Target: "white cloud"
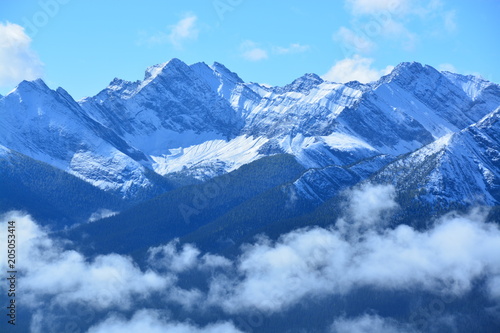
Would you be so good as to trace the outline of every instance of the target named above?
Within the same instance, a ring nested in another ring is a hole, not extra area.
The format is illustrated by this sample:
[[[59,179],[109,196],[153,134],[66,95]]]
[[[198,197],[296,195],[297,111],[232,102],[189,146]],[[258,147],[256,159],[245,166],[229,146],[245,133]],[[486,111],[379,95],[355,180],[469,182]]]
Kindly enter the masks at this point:
[[[440,0],[360,0],[345,0],[346,7],[350,10],[351,14],[358,16],[370,15],[375,18],[380,15],[400,16],[401,17],[413,14],[423,16],[428,15],[430,12],[442,9],[443,5]]]
[[[289,47],[274,46],[273,48],[273,52],[277,54],[289,54],[302,53],[307,51],[311,48],[310,47],[309,45],[303,45],[299,43],[293,43],[288,46]]]
[[[135,313],[129,321],[124,318],[116,315],[112,315],[102,322],[90,328],[87,333],[141,333],[145,332],[152,333],[162,333],[166,332],[171,333],[236,333],[241,332],[231,323],[219,323],[208,325],[204,327],[200,327],[190,324],[174,322],[170,321],[155,310],[142,310]]]
[[[91,259],[76,251],[65,249],[62,243],[51,238],[47,230],[40,227],[27,215],[15,211],[0,217],[0,230],[6,230],[6,221],[14,219],[17,223],[19,282],[22,287],[22,302],[34,312],[32,324],[41,332],[50,331],[48,321],[59,322],[61,318],[49,312],[62,308],[70,309],[79,304],[87,304],[95,320],[88,323],[90,333],[107,332],[163,331],[176,332],[238,332],[231,322],[215,323],[200,327],[192,323],[182,323],[154,309],[140,310],[152,306],[167,309],[171,306],[182,307],[187,314],[197,314],[216,309],[236,316],[256,309],[270,315],[317,296],[345,295],[360,287],[370,287],[377,290],[424,291],[447,298],[461,297],[484,280],[484,293],[494,302],[500,302],[500,263],[497,258],[500,251],[500,229],[496,224],[485,223],[487,213],[477,210],[466,215],[450,214],[436,221],[430,229],[420,231],[404,224],[388,229],[386,216],[396,208],[394,186],[366,186],[348,192],[345,214],[336,227],[325,228],[315,227],[296,230],[283,235],[275,242],[261,236],[255,243],[243,246],[240,255],[234,260],[211,254],[203,254],[194,246],[176,241],[150,249],[146,264],[141,268],[129,257],[117,254],[99,255]],[[407,328],[392,320],[372,315],[365,315],[357,318],[337,318],[332,325],[334,332],[364,332],[365,327],[376,327],[388,332],[396,328],[402,331]],[[205,287],[198,289],[181,281],[181,277],[194,274],[206,278]],[[7,271],[5,252],[0,252],[0,270]],[[94,321],[108,315],[101,323]],[[5,285],[0,285],[0,292],[4,293]]]
[[[240,48],[242,57],[247,60],[252,61],[258,61],[263,60],[268,58],[268,53],[265,49],[261,48],[258,44],[252,41],[248,40],[246,40],[240,44]]]
[[[33,311],[32,324],[32,332],[58,331],[57,325],[65,325],[64,320],[78,320],[65,318],[61,323],[61,316],[56,309],[73,309],[84,303],[86,316],[92,320],[97,320],[97,313],[107,314],[112,310],[118,313],[136,309],[135,305],[160,295],[164,303],[180,304],[187,310],[204,301],[205,297],[198,289],[184,289],[177,286],[178,274],[190,269],[224,268],[231,264],[228,259],[219,256],[208,254],[201,256],[199,250],[188,244],[180,247],[177,241],[150,250],[149,265],[143,271],[130,257],[116,254],[98,255],[92,260],[76,251],[63,249],[65,244],[49,238],[49,231],[37,225],[29,215],[16,211],[0,216],[0,228],[7,230],[7,221],[16,221],[17,261],[16,269],[20,272],[18,278],[22,287],[22,302]],[[203,327],[166,320],[153,311],[139,311],[128,321],[118,316],[112,316],[91,328],[89,332],[138,332],[138,330],[150,332],[238,332],[231,323],[216,323]],[[0,253],[0,270],[7,271],[7,262],[4,251]],[[0,233],[1,243],[6,243],[6,233]],[[5,293],[4,284],[0,286],[0,292]]]
[[[116,215],[118,212],[103,208],[104,209],[100,209],[93,213],[91,215],[88,221],[89,222],[94,222],[98,220]]]
[[[500,230],[497,225],[484,222],[486,214],[475,211],[467,215],[449,215],[436,222],[434,227],[426,231],[418,231],[406,225],[400,225],[393,229],[378,230],[374,228],[368,228],[357,237],[350,237],[350,231],[345,228],[341,230],[317,228],[297,230],[282,236],[276,243],[264,238],[245,248],[237,267],[237,275],[244,279],[219,278],[212,283],[209,298],[211,304],[219,304],[228,312],[236,313],[256,308],[266,313],[282,311],[308,297],[346,294],[356,288],[364,286],[385,290],[423,290],[450,298],[462,296],[471,290],[475,282],[485,278],[490,297],[498,301],[499,289],[500,264],[495,255],[500,252]],[[352,197],[369,198],[378,191],[391,191],[387,189],[374,190],[367,187]],[[394,204],[380,205],[380,200],[374,200],[374,212],[394,209]],[[370,225],[381,225],[382,221],[373,221]],[[384,193],[380,199],[391,197],[389,193]],[[365,219],[367,215],[361,214],[356,218]],[[361,220],[355,222],[362,225],[365,221]],[[368,199],[365,205],[371,205]],[[359,206],[355,202],[352,207]]]
[[[207,253],[200,257],[201,252],[191,244],[185,244],[181,247],[177,238],[167,244],[156,247],[153,247],[148,250],[148,256],[147,261],[151,268],[178,273],[187,271],[191,269],[209,270],[220,267],[230,267],[232,262],[224,257]]]
[[[366,83],[378,80],[382,76],[391,72],[394,66],[388,66],[382,70],[378,70],[371,67],[374,60],[369,58],[365,58],[355,54],[352,58],[347,58],[339,61],[332,66],[328,72],[322,76],[325,80],[342,83],[356,80],[363,83]]]
[[[406,325],[398,323],[398,322],[392,319],[385,318],[375,315],[370,315],[366,314],[362,316],[354,318],[339,318],[334,321],[331,328],[331,333],[369,333],[373,332],[396,333],[415,332],[412,328]]]
[[[142,272],[129,257],[114,254],[100,255],[92,260],[88,260],[81,254],[72,250],[63,250],[63,245],[51,239],[46,231],[38,226],[29,215],[18,212],[12,212],[2,217],[2,221],[15,220],[16,224],[18,247],[17,257],[19,263],[16,268],[23,273],[22,282],[24,295],[29,301],[30,306],[36,307],[43,297],[48,296],[52,297],[55,304],[63,305],[78,302],[91,302],[97,308],[103,309],[111,307],[129,308],[134,300],[148,297],[152,293],[164,289],[171,284],[172,280],[171,276],[161,276],[150,270]],[[6,260],[0,264],[1,269],[7,271]],[[6,230],[5,223],[1,223],[2,227]]]
[[[408,30],[403,23],[391,18],[381,23],[380,27],[379,34],[390,39],[398,42],[404,50],[408,51],[412,51],[416,48],[418,40],[419,40],[418,35]]]
[[[399,11],[406,11],[409,4],[410,0],[345,0],[348,7],[354,15],[376,14],[382,11],[387,11],[393,13]]]
[[[336,225],[339,230],[345,234],[349,233],[358,235],[358,233],[368,229],[378,229],[385,226],[387,214],[390,213],[399,206],[395,203],[395,188],[391,185],[365,185],[359,189],[353,190],[348,192],[348,205],[346,208],[346,216],[338,220]]]
[[[457,29],[456,15],[456,11],[455,10],[451,10],[444,13],[444,23],[445,29],[449,32],[455,32]]]
[[[0,23],[0,87],[9,87],[17,84],[23,80],[32,80],[41,77],[43,65],[36,54],[31,48],[31,38],[25,32],[23,27],[8,22],[4,23]]]
[[[182,272],[193,268],[198,262],[198,257],[201,252],[190,244],[184,244],[180,252],[177,248],[178,246],[178,240],[174,241],[162,246],[150,248],[148,251],[149,255],[148,261],[153,267],[168,268],[175,272]]]
[[[196,15],[188,14],[183,19],[179,20],[176,24],[169,27],[168,32],[162,31],[153,34],[149,34],[145,31],[140,31],[138,45],[146,44],[147,45],[155,45],[168,43],[178,49],[182,49],[185,42],[189,40],[196,40],[199,34],[199,30],[196,24],[198,19]]]
[[[246,40],[240,44],[240,48],[241,56],[245,59],[251,61],[258,61],[268,59],[270,54],[279,55],[286,55],[302,53],[306,52],[310,49],[310,45],[305,45],[298,43],[292,43],[286,47],[273,45],[267,47],[263,47],[257,43],[250,40]]]
[[[196,26],[197,16],[190,14],[185,17],[178,22],[173,26],[171,27],[171,31],[168,36],[171,43],[176,47],[180,48],[185,40],[193,40],[197,39],[199,31]]]
[[[438,68],[439,71],[446,71],[454,73],[458,73],[458,72],[454,65],[448,63],[444,63],[439,65]]]
[[[355,33],[354,31],[345,27],[341,27],[333,36],[335,40],[341,43],[343,49],[347,51],[345,56],[351,55],[351,53],[370,53],[377,45],[371,40],[365,37]]]
[[[408,30],[409,22],[416,20],[423,21],[427,26],[430,21],[440,22],[440,29],[449,33],[453,32],[457,29],[456,16],[456,11],[452,10],[446,11],[443,3],[439,0],[428,0],[424,1],[408,0],[345,0],[346,6],[353,17],[352,23],[356,31],[362,33],[357,33],[359,44],[363,45],[361,40],[369,40],[374,43],[376,38],[383,37],[399,43],[404,50],[409,51],[414,51],[420,38],[414,31]],[[363,47],[358,47],[358,53],[366,52]],[[344,54],[348,57],[352,56],[352,52]]]

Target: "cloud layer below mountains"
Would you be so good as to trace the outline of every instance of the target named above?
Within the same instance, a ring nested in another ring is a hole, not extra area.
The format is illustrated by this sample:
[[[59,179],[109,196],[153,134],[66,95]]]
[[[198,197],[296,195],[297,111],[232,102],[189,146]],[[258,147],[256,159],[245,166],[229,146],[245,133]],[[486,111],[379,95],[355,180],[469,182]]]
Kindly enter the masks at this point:
[[[146,267],[141,268],[130,257],[114,254],[104,255],[88,258],[74,250],[68,250],[65,241],[54,239],[28,215],[18,212],[11,212],[1,217],[0,230],[7,230],[6,221],[15,220],[17,225],[19,286],[23,304],[31,308],[32,316],[31,331],[36,332],[46,331],[59,319],[49,310],[69,308],[84,304],[86,309],[88,332],[241,332],[234,321],[228,320],[201,325],[179,321],[170,310],[181,308],[187,313],[203,313],[219,310],[231,319],[255,310],[270,316],[281,313],[305,300],[328,296],[347,295],[356,289],[366,287],[384,291],[423,291],[448,299],[458,299],[470,293],[477,281],[484,281],[484,296],[497,305],[500,300],[500,230],[496,224],[486,222],[486,213],[476,209],[467,215],[449,214],[436,221],[429,230],[419,231],[407,225],[401,225],[391,228],[386,225],[386,216],[397,209],[394,188],[390,186],[366,186],[349,193],[344,216],[335,226],[328,229],[316,227],[296,230],[281,236],[276,242],[264,237],[242,247],[240,255],[233,260],[217,255],[201,252],[193,245],[180,243],[176,240],[149,250]],[[331,326],[325,328],[325,332],[365,332],[364,327],[380,327],[387,331],[415,331],[409,324],[371,314],[355,318],[331,318]],[[186,286],[182,279],[188,275],[204,276],[205,286]],[[6,258],[2,257],[0,267],[1,271],[7,271]]]

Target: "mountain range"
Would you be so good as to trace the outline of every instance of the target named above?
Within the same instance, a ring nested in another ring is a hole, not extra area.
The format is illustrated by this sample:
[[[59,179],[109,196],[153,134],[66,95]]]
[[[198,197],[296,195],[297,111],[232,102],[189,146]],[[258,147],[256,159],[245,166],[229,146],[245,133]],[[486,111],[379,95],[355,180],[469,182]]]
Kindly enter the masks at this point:
[[[130,82],[116,78],[99,94],[76,101],[62,87],[52,91],[42,80],[24,81],[0,100],[0,213],[19,224],[20,330],[38,332],[96,332],[96,325],[123,331],[119,322],[145,320],[149,327],[159,327],[158,320],[190,324],[189,332],[499,332],[500,268],[497,257],[500,235],[499,222],[500,210],[500,85],[475,76],[444,72],[416,62],[400,63],[392,72],[372,83],[349,82],[344,84],[326,81],[315,74],[306,74],[281,88],[244,81],[220,63],[188,65],[176,58],[147,69],[143,81]]]
[[[310,209],[296,211],[293,215],[300,215],[331,200],[345,189],[367,181],[394,184],[402,201],[432,206],[431,211],[476,204],[496,207],[500,200],[500,153],[499,148],[500,86],[479,77],[443,72],[416,62],[402,63],[377,81],[365,84],[354,81],[343,84],[326,81],[314,74],[306,74],[281,88],[255,83],[246,83],[235,73],[218,63],[209,66],[204,63],[188,65],[176,58],[165,63],[148,68],[142,81],[129,82],[117,78],[95,96],[76,101],[62,87],[52,91],[41,79],[21,82],[12,92],[0,98],[0,135],[2,174],[24,185],[23,191],[32,193],[32,201],[14,200],[5,186],[0,201],[1,209],[22,209],[30,211],[59,228],[85,222],[97,211],[124,211],[114,219],[126,218],[128,212],[188,186],[203,186],[204,182],[232,173],[259,160],[270,161],[267,157],[289,155],[292,159],[284,158],[284,168],[295,165],[279,183],[270,181],[238,204],[279,185],[284,196],[279,203],[290,206],[298,200]],[[106,198],[64,214],[64,222],[42,212],[37,197],[50,201],[53,207],[65,207],[64,200],[43,190],[55,181],[49,177],[39,177],[48,184],[31,188],[27,170],[39,165],[60,175],[57,179],[70,187],[83,186],[75,197],[96,197],[85,193],[93,191]],[[187,203],[184,215],[197,209]],[[258,173],[264,180],[270,176]]]

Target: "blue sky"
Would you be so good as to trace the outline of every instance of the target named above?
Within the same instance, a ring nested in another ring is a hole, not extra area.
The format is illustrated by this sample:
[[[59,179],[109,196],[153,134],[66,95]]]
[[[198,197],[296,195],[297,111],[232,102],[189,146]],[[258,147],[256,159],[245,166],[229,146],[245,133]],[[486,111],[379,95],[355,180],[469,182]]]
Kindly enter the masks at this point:
[[[115,77],[130,80],[142,79],[146,68],[176,57],[189,64],[202,61],[208,64],[218,61],[239,74],[243,80],[282,86],[305,73],[316,73],[334,81],[343,82],[355,79],[368,82],[391,70],[392,66],[404,61],[416,61],[465,74],[477,74],[495,82],[500,82],[500,69],[499,62],[500,0],[346,0],[326,1],[204,0],[145,0],[141,1],[81,0],[0,0],[0,94],[5,94],[16,86],[21,80],[42,77],[51,88],[63,87],[77,99],[98,93]]]

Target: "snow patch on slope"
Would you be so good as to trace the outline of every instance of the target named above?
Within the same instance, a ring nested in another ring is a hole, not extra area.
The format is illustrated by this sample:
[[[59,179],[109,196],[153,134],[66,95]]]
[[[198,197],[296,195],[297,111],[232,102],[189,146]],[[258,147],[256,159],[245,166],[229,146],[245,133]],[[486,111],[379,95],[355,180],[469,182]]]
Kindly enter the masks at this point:
[[[82,151],[74,154],[69,164],[68,172],[90,183],[95,186],[107,191],[119,192],[124,197],[132,198],[138,189],[150,186],[150,182],[144,173],[144,167],[121,152],[117,150],[110,150],[106,155],[101,152]]]
[[[443,74],[445,76],[455,85],[463,90],[472,100],[476,100],[476,99],[486,87],[494,83],[489,82],[478,76],[470,75],[463,75],[444,71]]]
[[[219,133],[213,132],[204,132],[198,133],[192,130],[188,130],[180,132],[170,130],[163,128],[162,128],[150,133],[143,133],[135,135],[126,134],[126,141],[133,142],[134,146],[146,154],[154,156],[158,156],[169,150],[181,147],[188,147],[201,144],[205,142],[217,140],[223,140],[226,138]]]
[[[160,156],[150,156],[154,161],[153,166],[154,170],[161,175],[185,170],[189,169],[191,174],[199,178],[213,177],[219,174],[232,171],[263,156],[259,153],[259,149],[269,140],[262,137],[255,138],[247,136],[239,136],[229,141],[221,140],[213,140],[207,141],[201,144],[183,148],[170,149],[168,154],[164,154]],[[202,169],[198,175],[195,169]]]
[[[320,137],[330,148],[338,150],[346,151],[364,148],[375,151],[375,148],[374,148],[362,140],[345,134],[339,133],[333,133],[328,136],[322,136]]]
[[[0,145],[0,156],[6,156],[11,153],[11,150],[8,148],[2,145]]]

